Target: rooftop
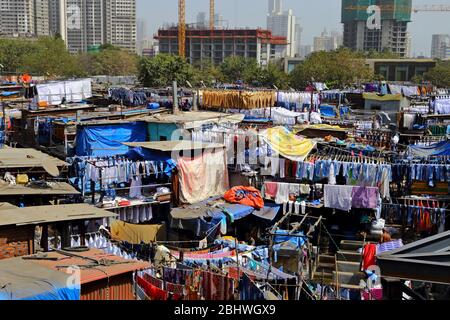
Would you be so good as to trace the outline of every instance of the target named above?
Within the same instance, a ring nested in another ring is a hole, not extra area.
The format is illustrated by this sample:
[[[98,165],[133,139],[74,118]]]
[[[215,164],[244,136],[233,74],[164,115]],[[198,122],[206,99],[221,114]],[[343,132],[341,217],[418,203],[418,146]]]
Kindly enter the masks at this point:
[[[235,123],[241,123],[245,116],[241,114],[231,114],[216,112],[199,112],[193,111],[191,112],[181,112],[178,114],[166,114],[156,115],[140,119],[148,123],[154,123],[177,124],[181,125],[185,129],[189,129],[199,127],[204,124],[219,123],[224,123],[228,122]]]
[[[48,155],[37,150],[29,148],[28,149],[10,148],[2,148],[0,151],[0,169],[7,168],[43,168],[50,174],[54,176],[59,176],[59,171],[58,167],[62,167],[67,165],[67,163],[54,157]]]
[[[74,187],[67,183],[63,182],[50,182],[50,187],[46,188],[32,187],[28,187],[25,185],[11,185],[8,183],[0,182],[0,196],[9,196],[32,195],[76,195],[80,193]]]
[[[77,266],[81,267],[81,277],[80,281],[81,285],[115,276],[126,273],[150,268],[150,263],[130,260],[126,260],[117,256],[109,254],[97,249],[90,249],[89,251],[83,252],[77,252],[75,256],[71,253],[64,254],[63,252],[59,253],[55,252],[48,253],[48,258],[55,258],[59,259],[55,261],[45,260],[36,261],[36,264],[55,270],[64,271],[66,268],[61,267],[61,265],[68,266]]]
[[[95,220],[110,217],[116,217],[116,214],[87,204],[72,204],[70,205],[43,206],[20,208],[13,208],[2,210],[0,210],[0,226],[5,226],[14,225],[18,226],[29,225],[35,225],[45,223],[51,223],[64,221],[87,220]]]

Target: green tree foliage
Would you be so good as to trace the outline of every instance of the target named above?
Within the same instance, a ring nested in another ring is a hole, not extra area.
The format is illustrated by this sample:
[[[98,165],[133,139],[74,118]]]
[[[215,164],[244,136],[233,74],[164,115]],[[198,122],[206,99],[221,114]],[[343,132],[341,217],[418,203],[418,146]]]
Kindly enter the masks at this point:
[[[3,66],[3,72],[20,73],[27,72],[36,75],[43,75],[51,78],[81,76],[98,75],[132,75],[137,74],[138,60],[137,56],[126,51],[108,44],[102,45],[99,53],[82,53],[73,55],[68,52],[63,41],[59,35],[54,37],[44,37],[37,39],[0,39],[0,62]]]
[[[283,68],[279,65],[274,63],[270,63],[267,67],[260,70],[259,80],[262,86],[271,88],[274,86],[281,90],[286,90],[289,86],[289,82],[290,80],[288,75],[284,72]]]
[[[26,55],[23,60],[23,64],[20,68],[22,71],[37,75],[46,75],[51,77],[66,76],[71,76],[80,74],[80,71],[77,67],[75,58],[68,52],[62,39],[58,38],[42,37],[35,42],[36,49],[31,53]]]
[[[177,81],[179,85],[185,85],[187,80],[191,80],[193,75],[193,69],[191,65],[187,63],[185,59],[174,55],[160,54],[152,58],[145,57],[141,59],[139,67],[139,78],[143,85],[149,87],[159,87],[171,85],[173,81]]]
[[[219,68],[210,62],[203,62],[200,64],[193,66],[193,74],[191,83],[195,86],[200,87],[202,86],[202,82],[206,86],[211,86],[218,82],[223,82],[224,78]]]
[[[21,72],[24,65],[24,61],[27,56],[35,54],[37,51],[37,45],[34,40],[22,39],[0,39],[0,64],[3,65],[3,72],[17,73]]]
[[[256,59],[247,58],[238,56],[232,56],[226,58],[223,63],[218,67],[223,76],[223,81],[233,83],[239,80],[243,80],[244,82],[249,83],[258,82],[261,70],[256,60]]]
[[[347,49],[339,49],[339,50],[328,52],[313,52],[307,59],[297,66],[291,74],[291,85],[296,88],[300,88],[305,87],[313,80],[317,82],[324,82],[330,87],[335,87],[345,85],[350,85],[359,80],[369,80],[373,78],[373,74],[366,65],[364,60],[359,54]]]
[[[103,47],[100,52],[83,54],[79,55],[78,60],[79,64],[87,75],[106,75],[111,76],[132,75],[136,75],[138,71],[138,64],[139,60],[137,56],[119,48],[111,46]]]
[[[427,72],[424,76],[424,80],[430,81],[432,84],[442,88],[446,88],[450,87],[450,61],[440,61],[434,68]]]

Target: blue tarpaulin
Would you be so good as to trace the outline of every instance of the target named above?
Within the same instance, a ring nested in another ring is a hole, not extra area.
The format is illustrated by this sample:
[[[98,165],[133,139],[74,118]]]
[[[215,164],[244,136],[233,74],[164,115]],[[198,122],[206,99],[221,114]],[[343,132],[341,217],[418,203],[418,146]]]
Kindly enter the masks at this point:
[[[109,156],[122,155],[128,152],[129,148],[121,143],[126,142],[143,142],[147,141],[147,127],[145,123],[137,122],[132,123],[104,125],[82,126],[78,128],[76,142],[76,156]]]
[[[3,91],[5,92],[0,92],[0,96],[7,97],[19,94],[21,92],[17,91]]]
[[[440,156],[450,156],[450,141],[444,141],[428,146],[423,146],[413,145],[409,146],[409,151],[411,155],[418,157]]]
[[[275,233],[276,235],[274,239],[275,244],[279,244],[287,242],[294,244],[297,248],[301,248],[305,242],[304,238],[301,236],[304,236],[303,232],[301,232],[290,234],[290,232],[285,230],[277,230]]]
[[[68,273],[55,270],[42,266],[32,261],[24,259],[20,258],[13,258],[0,261],[0,300],[80,300],[80,283],[78,277],[73,277]]]
[[[171,158],[170,153],[156,150],[151,150],[140,147],[132,148],[124,155],[129,159],[136,161],[165,161],[167,165],[164,171],[167,176],[171,177],[173,169],[176,168],[176,162]]]
[[[334,107],[329,105],[322,105],[321,104],[320,109],[321,116],[326,117],[336,117],[336,111]]]

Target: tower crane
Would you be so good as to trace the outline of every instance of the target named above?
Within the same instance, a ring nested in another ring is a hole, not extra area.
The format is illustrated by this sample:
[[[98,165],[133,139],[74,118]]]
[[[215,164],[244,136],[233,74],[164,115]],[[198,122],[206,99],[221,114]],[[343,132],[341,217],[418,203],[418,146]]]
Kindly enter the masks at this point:
[[[178,40],[179,56],[185,58],[186,56],[186,0],[178,0]],[[210,11],[209,9],[210,17],[210,29],[214,31],[215,21],[215,0],[210,0]]]

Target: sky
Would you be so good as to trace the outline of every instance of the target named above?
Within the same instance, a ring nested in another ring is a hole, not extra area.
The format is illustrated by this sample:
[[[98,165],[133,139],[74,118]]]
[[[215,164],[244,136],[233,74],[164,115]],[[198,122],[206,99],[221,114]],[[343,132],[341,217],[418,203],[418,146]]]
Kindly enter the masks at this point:
[[[302,38],[302,45],[312,45],[314,37],[319,35],[325,29],[329,31],[342,31],[342,26],[340,22],[341,6],[341,0],[284,0],[284,9],[292,9],[303,29]],[[266,28],[268,0],[216,0],[216,13],[220,13],[223,17],[225,26],[232,28],[237,27]],[[409,24],[408,29],[412,36],[412,54],[416,56],[423,55],[430,56],[432,34],[450,34],[450,12],[419,12],[412,15],[413,22]],[[137,17],[146,21],[148,33],[151,37],[165,23],[176,23],[178,18],[178,0],[137,0]],[[209,12],[209,0],[186,0],[186,17],[187,23],[195,23],[197,12]],[[418,7],[426,5],[450,5],[450,0],[413,0],[413,6]]]

